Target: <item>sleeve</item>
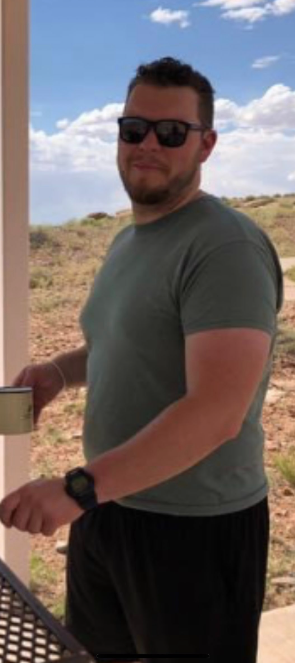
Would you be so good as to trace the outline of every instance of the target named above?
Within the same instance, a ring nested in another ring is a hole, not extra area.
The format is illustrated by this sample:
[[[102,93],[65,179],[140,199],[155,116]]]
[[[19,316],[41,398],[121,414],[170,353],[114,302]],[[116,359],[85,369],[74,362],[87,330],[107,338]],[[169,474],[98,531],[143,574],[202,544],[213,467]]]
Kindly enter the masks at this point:
[[[271,256],[266,255],[262,249],[254,243],[247,241],[233,241],[215,250],[200,262],[197,255],[197,251],[192,251],[188,260],[182,272],[179,285],[179,303],[182,328],[185,335],[195,332],[217,328],[227,328],[244,327],[260,329],[273,335],[276,329],[278,290],[274,268]]]

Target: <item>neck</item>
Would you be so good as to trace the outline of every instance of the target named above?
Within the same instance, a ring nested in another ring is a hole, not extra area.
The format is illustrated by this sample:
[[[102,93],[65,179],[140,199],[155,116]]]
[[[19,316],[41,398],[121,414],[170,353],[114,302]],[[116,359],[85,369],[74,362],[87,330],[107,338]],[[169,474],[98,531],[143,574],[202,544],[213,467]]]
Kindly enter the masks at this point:
[[[182,196],[177,199],[175,198],[156,205],[143,205],[136,203],[132,203],[132,209],[135,222],[136,225],[141,225],[150,223],[168,214],[173,212],[191,202],[205,195],[205,191],[198,189],[189,193],[185,196]]]

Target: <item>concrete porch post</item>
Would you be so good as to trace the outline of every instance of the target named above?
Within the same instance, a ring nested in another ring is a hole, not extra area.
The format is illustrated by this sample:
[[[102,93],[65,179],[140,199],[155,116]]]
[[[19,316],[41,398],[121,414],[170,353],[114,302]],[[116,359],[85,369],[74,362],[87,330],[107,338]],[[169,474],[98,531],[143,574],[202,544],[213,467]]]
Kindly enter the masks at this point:
[[[28,149],[28,15],[29,5],[28,0],[0,0],[0,147],[0,382],[1,386],[8,386],[28,360]],[[29,480],[29,435],[0,437],[0,498],[23,483]],[[27,585],[29,577],[29,536],[13,529],[7,530],[0,524],[0,556]]]

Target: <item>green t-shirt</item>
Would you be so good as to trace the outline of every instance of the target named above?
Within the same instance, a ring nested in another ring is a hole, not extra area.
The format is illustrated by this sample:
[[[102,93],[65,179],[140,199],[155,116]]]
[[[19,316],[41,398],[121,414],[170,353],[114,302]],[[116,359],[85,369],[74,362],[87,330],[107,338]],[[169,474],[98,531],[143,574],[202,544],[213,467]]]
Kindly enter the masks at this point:
[[[115,237],[102,267],[96,277],[88,300],[81,314],[81,323],[88,349],[87,380],[88,391],[84,426],[84,452],[88,461],[128,440],[170,405],[186,393],[185,363],[185,336],[194,332],[218,328],[245,327],[264,330],[272,336],[271,352],[263,377],[239,434],[235,439],[229,440],[196,465],[178,475],[155,486],[118,500],[119,504],[144,510],[177,515],[216,515],[242,510],[260,502],[268,493],[268,483],[263,463],[264,433],[260,419],[271,370],[274,345],[277,332],[277,314],[283,301],[283,279],[278,256],[269,238],[252,220],[225,205],[217,198],[208,194],[149,224],[127,226]]]

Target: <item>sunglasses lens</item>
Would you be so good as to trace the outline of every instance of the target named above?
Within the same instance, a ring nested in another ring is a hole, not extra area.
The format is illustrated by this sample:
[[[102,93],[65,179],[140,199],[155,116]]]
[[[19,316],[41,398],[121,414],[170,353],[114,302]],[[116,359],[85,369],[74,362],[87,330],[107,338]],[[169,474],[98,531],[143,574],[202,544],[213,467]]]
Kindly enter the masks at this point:
[[[164,146],[171,147],[178,147],[184,144],[187,134],[187,125],[179,121],[173,121],[165,120],[159,122],[156,129],[156,133],[160,144]]]
[[[188,133],[188,127],[185,122],[174,120],[160,120],[154,123],[148,121],[142,118],[123,117],[119,119],[120,134],[120,138],[124,141],[131,144],[138,144],[142,142],[147,135],[151,125],[153,125],[159,144],[168,147],[178,147],[184,144]]]
[[[123,118],[120,122],[120,138],[124,141],[129,143],[136,144],[142,142],[146,135],[148,130],[148,124],[143,120],[139,119],[127,118]]]

